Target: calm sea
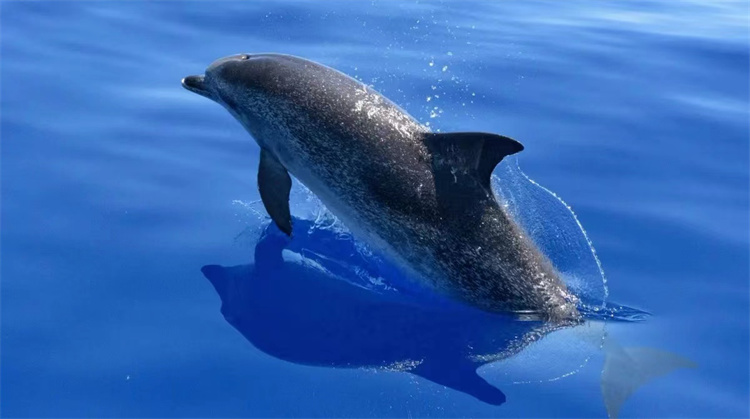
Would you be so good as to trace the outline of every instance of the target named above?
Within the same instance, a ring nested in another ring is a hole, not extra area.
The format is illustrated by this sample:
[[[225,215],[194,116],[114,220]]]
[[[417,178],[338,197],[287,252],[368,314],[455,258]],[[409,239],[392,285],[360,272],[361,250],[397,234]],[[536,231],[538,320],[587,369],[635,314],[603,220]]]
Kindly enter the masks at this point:
[[[618,344],[670,351],[694,361],[698,368],[677,370],[640,387],[622,407],[621,417],[748,417],[749,382],[749,80],[748,3],[744,1],[547,1],[320,1],[74,1],[2,1],[0,33],[1,197],[1,247],[0,414],[7,417],[605,417],[600,385],[604,353],[549,334],[533,356],[520,363],[526,352],[482,358],[478,376],[453,355],[504,345],[514,325],[422,295],[420,303],[403,303],[413,291],[392,286],[388,275],[358,243],[321,229],[290,244],[291,249],[344,278],[364,278],[361,283],[310,273],[298,262],[276,280],[253,267],[255,246],[268,219],[256,215],[258,147],[224,109],[180,87],[181,77],[201,73],[215,58],[241,52],[279,52],[301,56],[329,65],[370,84],[436,131],[491,131],[519,139],[527,149],[517,159],[526,174],[564,199],[573,208],[595,246],[607,276],[610,301],[652,313],[645,321],[609,323],[606,332]],[[570,376],[556,380],[555,362],[578,352],[587,363]],[[231,301],[222,316],[218,292]],[[333,248],[333,259],[318,254]]]

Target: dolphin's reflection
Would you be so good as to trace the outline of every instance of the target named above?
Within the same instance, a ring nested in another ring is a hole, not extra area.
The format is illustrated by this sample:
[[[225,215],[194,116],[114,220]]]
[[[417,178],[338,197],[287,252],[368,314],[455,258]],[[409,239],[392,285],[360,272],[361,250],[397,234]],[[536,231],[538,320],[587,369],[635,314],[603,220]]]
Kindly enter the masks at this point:
[[[470,395],[487,403],[498,405],[505,402],[505,395],[478,375],[476,369],[489,362],[510,357],[551,331],[552,327],[536,321],[524,321],[463,307],[448,307],[416,303],[414,299],[403,295],[385,296],[361,286],[346,276],[354,273],[358,267],[333,273],[317,260],[284,250],[287,240],[270,225],[256,247],[255,264],[227,267],[213,265],[203,266],[202,271],[221,296],[223,316],[256,347],[269,355],[291,362],[307,365],[354,368],[363,367],[402,370]],[[295,220],[295,231],[310,230],[310,234],[299,233],[291,243],[296,248],[305,248],[335,258],[350,260],[355,248],[350,240],[336,239],[335,233],[313,228],[303,220]]]

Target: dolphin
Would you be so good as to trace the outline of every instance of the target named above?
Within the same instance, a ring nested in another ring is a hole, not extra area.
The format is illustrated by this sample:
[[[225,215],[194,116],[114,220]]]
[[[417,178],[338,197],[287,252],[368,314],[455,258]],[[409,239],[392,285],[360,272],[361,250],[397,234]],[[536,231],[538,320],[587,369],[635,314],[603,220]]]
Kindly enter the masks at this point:
[[[320,198],[324,205],[348,227],[354,236],[386,256],[428,287],[485,311],[517,313],[525,317],[558,322],[581,322],[576,296],[569,292],[556,269],[494,195],[489,182],[494,168],[506,156],[522,151],[524,146],[510,137],[479,132],[433,133],[397,105],[364,84],[332,68],[299,57],[266,53],[232,55],[213,62],[202,75],[186,76],[181,85],[224,106],[249,132],[261,148],[257,182],[263,205],[278,228],[291,237],[292,227],[289,205],[291,174]]]

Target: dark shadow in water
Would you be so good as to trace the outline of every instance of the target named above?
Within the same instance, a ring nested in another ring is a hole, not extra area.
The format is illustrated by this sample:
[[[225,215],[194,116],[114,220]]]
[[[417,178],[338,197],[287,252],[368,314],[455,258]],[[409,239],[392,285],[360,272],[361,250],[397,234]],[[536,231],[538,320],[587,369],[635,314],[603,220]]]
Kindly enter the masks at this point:
[[[350,240],[336,239],[336,233],[310,228],[310,222],[295,219],[295,232],[305,231],[306,227],[311,234],[298,234],[291,242],[270,225],[255,248],[255,264],[230,267],[208,265],[201,269],[221,296],[223,316],[257,348],[274,357],[299,364],[343,368],[379,368],[406,371],[447,387],[463,392],[487,403],[499,405],[505,402],[505,394],[477,374],[477,368],[489,362],[513,356],[529,344],[553,330],[550,326],[534,321],[521,321],[510,317],[487,313],[467,307],[451,307],[420,303],[398,292],[383,293],[358,285],[340,273],[334,274],[314,259],[303,257],[298,253],[282,252],[287,246],[302,249],[324,243],[327,256],[343,258],[357,251]]]

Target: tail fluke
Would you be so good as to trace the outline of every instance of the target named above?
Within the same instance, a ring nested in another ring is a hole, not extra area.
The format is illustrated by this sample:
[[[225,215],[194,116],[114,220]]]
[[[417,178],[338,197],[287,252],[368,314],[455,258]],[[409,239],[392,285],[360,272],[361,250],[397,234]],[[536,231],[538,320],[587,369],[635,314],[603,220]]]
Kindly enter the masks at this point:
[[[601,386],[603,398],[608,415],[612,419],[617,418],[624,401],[629,397],[640,387],[652,379],[680,368],[694,368],[698,365],[688,359],[672,353],[646,347],[621,347],[609,339],[605,346],[605,361],[601,379]]]

